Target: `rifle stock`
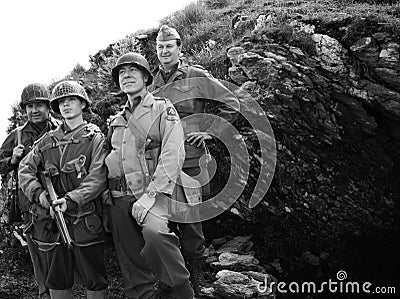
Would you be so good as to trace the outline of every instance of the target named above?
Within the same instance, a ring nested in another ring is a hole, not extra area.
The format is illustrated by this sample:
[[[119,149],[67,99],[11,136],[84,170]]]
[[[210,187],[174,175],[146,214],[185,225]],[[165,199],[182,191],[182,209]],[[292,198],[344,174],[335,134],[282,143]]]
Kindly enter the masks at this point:
[[[13,181],[12,184],[12,189],[9,193],[8,195],[10,199],[10,208],[9,217],[8,221],[9,225],[13,225],[13,223],[23,222],[22,221],[21,211],[18,205],[18,177],[17,170],[14,170],[14,172],[11,179]],[[15,137],[17,145],[23,144],[22,143],[22,134],[21,132],[22,128],[17,126],[16,131],[16,137]]]
[[[55,216],[56,223],[59,230],[61,234],[63,242],[67,247],[68,249],[72,249],[72,240],[71,238],[68,230],[66,224],[63,214],[58,205],[54,206],[53,203],[57,198],[54,188],[51,181],[50,175],[48,171],[43,171],[43,174],[46,186],[47,191],[50,197],[50,202],[52,206]]]

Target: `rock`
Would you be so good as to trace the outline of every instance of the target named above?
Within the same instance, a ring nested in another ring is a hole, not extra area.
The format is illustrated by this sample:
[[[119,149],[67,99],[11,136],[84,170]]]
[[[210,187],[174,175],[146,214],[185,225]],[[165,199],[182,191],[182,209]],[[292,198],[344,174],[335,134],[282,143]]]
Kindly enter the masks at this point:
[[[242,36],[248,33],[250,33],[254,26],[254,22],[251,20],[249,16],[245,16],[237,15],[232,20],[232,26],[233,36],[238,37],[238,36]]]
[[[242,69],[238,67],[233,66],[228,69],[229,78],[230,77],[236,84],[241,85],[248,81],[248,77],[243,74]]]
[[[290,22],[290,24],[293,28],[294,30],[299,32],[300,31],[309,34],[314,34],[315,32],[315,27],[314,25],[306,24],[302,22],[297,20],[294,20]]]
[[[277,16],[275,13],[271,13],[267,15],[262,14],[261,16],[260,14],[258,18],[257,18],[255,27],[252,33],[258,34],[256,33],[259,31],[260,31],[265,28],[273,26],[274,24],[277,20]]]
[[[353,45],[350,48],[354,55],[359,59],[364,61],[368,61],[370,65],[375,65],[378,60],[379,56],[379,47],[373,38],[369,37],[364,37],[359,40]]]
[[[320,262],[320,258],[314,255],[310,253],[312,252],[307,251],[303,253],[303,258],[305,261],[305,262],[314,266],[319,266]]]
[[[278,55],[268,51],[265,51],[263,54],[264,57],[269,58],[273,58],[275,60],[280,62],[287,61],[287,58],[280,55]]]
[[[386,115],[389,115],[396,118],[396,119],[400,119],[400,93],[389,89],[381,85],[365,80],[361,80],[359,83],[358,88],[366,91],[368,96],[366,100],[370,103],[378,104],[378,105]]]
[[[384,32],[377,32],[372,35],[372,37],[376,40],[382,42],[389,37],[391,36],[388,33]]]
[[[227,252],[220,254],[217,262],[211,262],[211,266],[217,269],[227,269],[237,271],[249,270],[253,270],[258,271],[262,269],[259,265],[259,261],[255,258],[253,254],[248,254],[244,255]]]
[[[388,87],[392,88],[398,91],[400,91],[400,70],[396,70],[387,68],[375,68],[374,71],[377,76],[388,85]]]
[[[277,279],[273,276],[269,274],[265,273],[258,272],[252,271],[245,271],[241,273],[243,273],[251,278],[260,282],[270,282],[274,281],[277,282]]]
[[[342,60],[342,55],[345,51],[341,44],[337,40],[326,35],[320,34],[313,34],[312,38],[315,43],[316,47],[316,54],[317,52],[316,58],[320,63],[321,67],[326,70],[333,73],[342,74],[346,72],[347,70]]]
[[[342,103],[349,112],[343,114],[342,119],[347,117],[348,121],[352,123],[357,125],[355,126],[360,129],[369,136],[376,130],[378,125],[373,117],[369,115],[365,109],[360,101],[355,97],[346,94],[340,93],[338,94],[332,94],[333,98]],[[368,97],[366,93],[363,97]]]
[[[253,32],[259,30],[263,29],[266,24],[267,16],[265,15],[261,15],[257,18],[255,27]]]
[[[216,274],[216,278],[221,282],[228,283],[249,283],[250,281],[249,277],[239,272],[232,271],[228,270],[221,270]]]
[[[258,54],[250,52],[247,52],[239,57],[239,62],[243,71],[250,80],[257,80],[261,84],[269,84],[270,81],[274,81],[278,77],[278,73],[277,64],[276,60],[272,58],[265,58]]]
[[[214,239],[213,239],[212,243],[214,246],[218,246],[224,244],[226,241],[227,243],[228,238],[226,237],[220,237],[222,238]]]
[[[232,47],[227,51],[227,55],[229,59],[230,59],[232,64],[235,66],[239,65],[239,57],[240,55],[245,53],[245,50],[241,47]]]
[[[400,70],[400,55],[399,50],[400,46],[399,44],[394,42],[391,42],[386,45],[383,46],[383,48],[379,54],[379,61],[378,66],[380,67],[391,68],[396,70]]]
[[[230,298],[234,299],[239,298],[275,298],[274,293],[270,294],[266,292],[260,292],[260,287],[262,283],[251,278],[244,274],[227,270],[223,270],[216,273],[217,281],[214,282],[213,287],[215,291],[214,295],[219,296],[222,298]]]
[[[240,252],[244,252],[250,250],[254,244],[250,241],[251,237],[252,236],[238,236],[223,244],[222,245],[217,251],[218,254],[229,252],[235,253]]]
[[[215,289],[212,287],[202,287],[201,290],[202,295],[204,296],[204,295],[208,297],[206,298],[215,298],[214,293],[215,295]]]

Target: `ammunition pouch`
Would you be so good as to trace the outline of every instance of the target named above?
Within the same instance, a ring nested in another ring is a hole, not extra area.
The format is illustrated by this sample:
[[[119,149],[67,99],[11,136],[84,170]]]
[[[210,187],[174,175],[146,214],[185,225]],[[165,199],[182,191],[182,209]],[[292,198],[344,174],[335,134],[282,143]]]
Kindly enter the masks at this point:
[[[96,207],[95,203],[92,201],[85,205],[80,209],[67,210],[64,214],[65,221],[73,243],[76,246],[88,246],[99,243],[104,242],[104,235],[102,226],[101,213]],[[51,250],[56,246],[61,244],[61,236],[56,223],[51,217],[48,209],[45,209],[38,204],[33,204],[30,209],[31,219],[24,227],[24,232],[30,234],[32,239],[42,251],[47,251]]]

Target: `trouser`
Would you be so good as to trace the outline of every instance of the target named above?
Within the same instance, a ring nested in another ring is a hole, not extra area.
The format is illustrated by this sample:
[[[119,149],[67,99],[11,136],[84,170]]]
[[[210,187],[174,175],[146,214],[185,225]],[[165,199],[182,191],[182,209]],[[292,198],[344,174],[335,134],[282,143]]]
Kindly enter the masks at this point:
[[[155,204],[151,209],[146,216],[142,226],[139,226],[131,215],[130,206],[136,200],[132,195],[119,198],[114,198],[114,204],[108,208],[111,224],[111,229],[118,258],[123,276],[125,280],[125,288],[127,296],[135,298],[150,298],[153,294],[153,286],[155,279],[151,271],[152,269],[159,280],[173,288],[176,298],[190,298],[193,293],[189,283],[189,273],[185,266],[185,262],[179,249],[179,244],[177,236],[168,229],[168,200],[158,196]]]
[[[38,287],[39,295],[50,292],[45,285],[46,277],[48,272],[48,268],[46,256],[45,256],[44,252],[40,251],[38,247],[32,240],[29,234],[26,234],[26,238],[31,260],[33,265],[34,274]],[[31,215],[28,211],[23,214],[24,223],[27,224],[30,220]]]
[[[68,250],[64,245],[57,245],[52,250],[45,252],[49,267],[49,270],[46,282],[46,286],[50,289],[57,290],[64,290],[71,289],[74,283],[74,272],[79,273],[79,280],[86,289],[92,291],[99,291],[107,289],[107,283],[106,272],[104,264],[104,243],[99,244],[91,245],[84,247],[73,246],[72,250]]]
[[[201,258],[205,250],[205,238],[203,233],[202,224],[201,222],[197,222],[193,223],[176,223],[177,228],[179,232],[179,236],[181,241],[181,251],[186,261],[193,258]],[[190,176],[193,177],[197,176],[201,171],[200,167],[186,167],[182,170]],[[210,189],[209,184],[202,185],[202,197],[204,201],[209,197]]]

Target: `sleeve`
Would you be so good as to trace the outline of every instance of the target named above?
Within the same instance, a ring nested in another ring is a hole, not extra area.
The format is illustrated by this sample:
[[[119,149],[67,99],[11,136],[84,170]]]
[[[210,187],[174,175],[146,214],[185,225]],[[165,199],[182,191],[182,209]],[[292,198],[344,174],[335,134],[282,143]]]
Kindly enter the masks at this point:
[[[177,112],[172,104],[168,100],[165,108],[161,114],[160,123],[160,132],[162,137],[161,150],[157,166],[152,179],[147,188],[147,192],[153,190],[157,192],[161,192],[166,194],[171,195],[175,186],[178,174],[181,170],[185,158],[184,143],[184,134],[182,125]]]
[[[239,108],[239,102],[237,98],[232,91],[231,91],[219,80],[215,78],[206,71],[201,69],[193,68],[190,75],[191,78],[196,77],[198,78],[196,84],[198,90],[197,92],[205,98],[216,102],[216,115],[230,123],[232,123],[237,119]],[[217,136],[224,131],[228,123],[222,121],[214,120],[210,125],[207,131],[209,133]]]
[[[22,159],[20,163],[18,175],[19,179],[19,184],[23,192],[28,199],[32,202],[37,202],[40,194],[45,190],[37,176],[38,171],[38,167],[42,164],[42,158],[39,152],[39,147],[37,143],[30,152]]]
[[[65,198],[69,199],[76,203],[79,209],[80,208],[92,200],[100,196],[101,193],[105,190],[106,186],[106,182],[107,172],[106,167],[104,161],[107,154],[104,135],[102,133],[98,133],[92,138],[93,146],[91,161],[87,176],[83,179],[80,185],[75,189],[65,194]]]
[[[200,88],[202,88],[202,93],[208,94],[209,98],[213,99],[216,103],[216,115],[222,119],[226,120],[226,122],[215,120],[213,121],[207,131],[213,135],[217,136],[222,132],[223,132],[228,124],[227,122],[233,123],[237,119],[239,108],[239,102],[236,96],[226,87],[219,80],[212,77],[204,78],[204,84],[200,84]]]
[[[15,143],[14,138],[15,140],[15,130],[13,130],[7,137],[3,143],[0,149],[0,174],[5,174],[13,170],[17,169],[18,165],[13,165],[10,163]]]

